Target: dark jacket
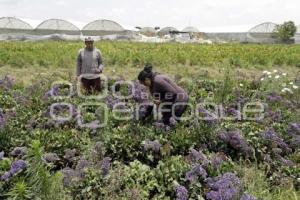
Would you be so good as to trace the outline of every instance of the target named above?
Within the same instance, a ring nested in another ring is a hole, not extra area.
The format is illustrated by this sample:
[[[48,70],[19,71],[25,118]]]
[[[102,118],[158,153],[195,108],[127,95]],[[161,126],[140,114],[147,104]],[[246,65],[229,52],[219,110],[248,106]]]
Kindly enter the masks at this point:
[[[162,102],[170,102],[174,103],[179,102],[187,102],[188,100],[188,95],[184,89],[177,85],[165,75],[157,74],[155,74],[152,79],[152,84],[150,90],[151,93],[154,98],[154,99],[159,100]]]

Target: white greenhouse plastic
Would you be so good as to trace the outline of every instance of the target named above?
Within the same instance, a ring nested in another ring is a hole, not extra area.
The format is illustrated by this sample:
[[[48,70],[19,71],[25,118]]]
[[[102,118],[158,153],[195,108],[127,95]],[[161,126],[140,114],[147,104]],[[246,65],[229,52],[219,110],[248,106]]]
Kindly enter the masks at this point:
[[[171,34],[169,33],[173,31],[177,31],[179,30],[173,27],[164,27],[166,28],[162,28],[162,29],[158,31],[158,35],[163,36]]]
[[[17,33],[28,33],[32,32],[33,29],[32,26],[25,22],[19,19],[12,17],[2,17],[4,18],[0,18],[0,34]]]
[[[80,29],[73,24],[67,21],[59,19],[50,19],[43,22],[39,25],[37,27],[35,30],[35,31],[37,34],[46,35],[58,34],[73,35],[77,35],[79,36],[81,34]]]
[[[272,33],[275,29],[277,24],[270,22],[265,22],[267,23],[263,23],[258,25],[254,27],[249,30],[250,33]]]
[[[98,36],[109,35],[118,34],[126,32],[124,28],[119,24],[113,21],[109,20],[97,20],[87,24],[82,30],[83,35],[88,36]]]
[[[143,28],[139,30],[139,34],[140,33],[146,36],[155,36],[156,34],[156,30],[154,28],[150,27],[143,27]]]
[[[182,32],[195,33],[201,32],[195,27],[189,26],[185,28],[182,30]]]

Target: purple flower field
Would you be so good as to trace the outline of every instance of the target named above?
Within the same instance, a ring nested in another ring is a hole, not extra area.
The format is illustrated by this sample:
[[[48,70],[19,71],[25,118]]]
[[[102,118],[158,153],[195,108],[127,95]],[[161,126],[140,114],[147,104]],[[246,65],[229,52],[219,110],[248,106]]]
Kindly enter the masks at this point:
[[[177,121],[172,117],[169,125],[163,124],[153,107],[153,114],[144,119],[152,105],[146,88],[136,81],[129,85],[117,85],[117,96],[109,89],[107,96],[101,99],[86,99],[76,94],[69,95],[67,86],[52,85],[52,79],[34,82],[29,87],[16,83],[11,76],[1,77],[0,87],[0,199],[5,199],[9,196],[16,196],[22,199],[31,199],[35,197],[42,199],[51,199],[55,195],[68,199],[172,199],[183,200],[194,199],[217,200],[234,200],[283,199],[280,195],[291,194],[291,199],[298,196],[300,187],[299,176],[300,115],[299,90],[294,89],[292,94],[281,91],[281,82],[276,89],[275,83],[267,83],[264,78],[258,85],[256,80],[245,80],[241,83],[226,79],[213,81],[207,80],[199,81],[194,79],[192,87],[179,80],[179,84],[188,90],[190,97],[189,103],[198,109],[188,108],[183,117],[193,116],[187,120]],[[123,78],[110,78],[108,82],[109,87]],[[251,175],[247,174],[252,170],[256,171]],[[127,97],[120,99],[120,94]],[[201,102],[201,107],[195,106]],[[258,109],[262,104],[263,110]],[[244,107],[251,103],[250,107]]]

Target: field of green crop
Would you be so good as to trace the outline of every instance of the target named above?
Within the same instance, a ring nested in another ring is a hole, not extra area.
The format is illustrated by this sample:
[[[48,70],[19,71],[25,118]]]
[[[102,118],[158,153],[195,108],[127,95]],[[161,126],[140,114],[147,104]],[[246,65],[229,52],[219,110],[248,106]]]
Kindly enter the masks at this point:
[[[133,79],[141,68],[144,63],[149,62],[162,72],[170,74],[180,74],[186,76],[205,74],[207,70],[215,73],[209,74],[213,79],[216,75],[223,74],[218,71],[227,66],[232,66],[249,76],[255,73],[274,67],[280,68],[284,67],[286,71],[292,70],[292,74],[298,70],[295,67],[300,65],[300,45],[295,45],[291,46],[285,45],[242,45],[236,44],[214,45],[209,45],[187,44],[183,45],[174,43],[168,44],[155,44],[120,42],[100,42],[95,44],[102,52],[104,56],[106,68],[106,73],[110,75],[124,76]],[[28,79],[33,75],[48,73],[61,73],[63,76],[70,73],[74,74],[75,62],[78,50],[84,46],[79,42],[41,42],[37,43],[27,42],[0,42],[0,73],[4,75],[7,71],[18,74],[15,76],[24,76]]]
[[[212,45],[186,44],[153,44],[103,41],[95,44],[102,52],[105,62],[104,74],[108,77],[108,93],[104,98],[88,99],[78,93],[75,81],[75,68],[77,52],[84,44],[75,42],[0,42],[0,199],[83,200],[153,199],[204,200],[298,200],[300,196],[300,58],[300,45],[248,45],[234,44]],[[137,112],[143,112],[140,106],[141,94],[147,91],[135,80],[143,65],[148,62],[154,64],[154,70],[166,74],[188,92],[191,105],[184,115],[187,119],[171,127],[165,126],[155,119],[144,122],[135,117]],[[121,99],[114,96],[112,87],[116,82],[133,81],[131,86],[120,84],[120,93],[126,97]],[[104,123],[107,116],[106,126],[96,127],[97,123]]]

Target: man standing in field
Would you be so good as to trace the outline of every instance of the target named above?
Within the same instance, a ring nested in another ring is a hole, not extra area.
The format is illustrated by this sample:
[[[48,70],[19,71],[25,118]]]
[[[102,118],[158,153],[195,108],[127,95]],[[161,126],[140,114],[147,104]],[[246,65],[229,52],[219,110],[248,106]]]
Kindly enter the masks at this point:
[[[83,87],[89,95],[90,93],[97,91],[101,91],[101,82],[100,75],[102,72],[104,67],[103,62],[101,51],[94,47],[94,41],[91,37],[87,37],[85,40],[85,44],[86,48],[80,49],[77,58],[77,67],[76,69],[77,81],[81,81],[81,83]]]

